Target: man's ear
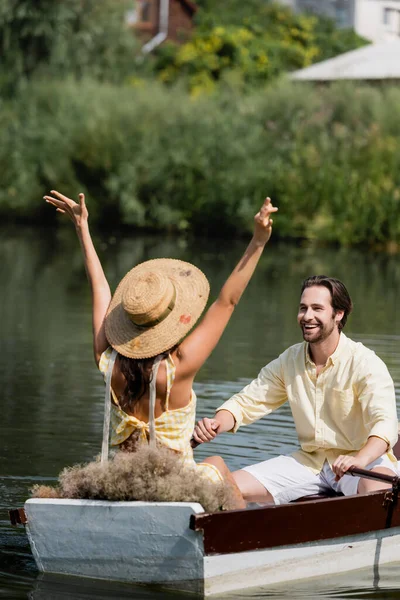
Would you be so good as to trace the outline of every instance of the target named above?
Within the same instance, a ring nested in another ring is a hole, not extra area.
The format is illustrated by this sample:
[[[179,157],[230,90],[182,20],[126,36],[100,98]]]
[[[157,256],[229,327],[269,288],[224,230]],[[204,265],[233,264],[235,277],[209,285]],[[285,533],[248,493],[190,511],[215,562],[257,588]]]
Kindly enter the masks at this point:
[[[342,319],[344,315],[344,311],[340,310],[337,310],[335,314],[335,320],[336,324],[339,324]]]

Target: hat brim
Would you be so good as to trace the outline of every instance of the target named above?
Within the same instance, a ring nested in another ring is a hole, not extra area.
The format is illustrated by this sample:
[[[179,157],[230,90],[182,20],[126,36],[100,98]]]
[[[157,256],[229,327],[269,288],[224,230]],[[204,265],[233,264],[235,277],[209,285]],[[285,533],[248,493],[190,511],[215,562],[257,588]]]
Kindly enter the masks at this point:
[[[174,259],[154,259],[140,264],[133,268],[121,281],[116,290],[109,306],[105,321],[105,331],[108,342],[117,352],[126,357],[140,359],[153,357],[170,349],[183,339],[195,324],[203,312],[209,296],[209,284],[204,274],[196,267],[189,263]],[[175,305],[167,317],[159,323],[148,328],[134,324],[125,311],[122,304],[123,293],[127,286],[133,285],[138,276],[152,271],[160,272],[170,278],[174,285],[176,293]]]

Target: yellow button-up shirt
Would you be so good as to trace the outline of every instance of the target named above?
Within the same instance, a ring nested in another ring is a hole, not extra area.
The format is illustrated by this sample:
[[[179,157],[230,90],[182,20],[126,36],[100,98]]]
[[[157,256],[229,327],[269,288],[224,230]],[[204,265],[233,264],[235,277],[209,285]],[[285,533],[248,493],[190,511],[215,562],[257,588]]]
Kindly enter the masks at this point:
[[[386,441],[390,448],[397,442],[398,428],[394,384],[386,366],[376,354],[361,343],[354,342],[341,333],[338,346],[318,375],[309,354],[308,344],[304,342],[291,347],[261,370],[257,378],[216,410],[228,410],[235,419],[234,432],[242,425],[247,425],[270,413],[289,400],[301,448],[293,454],[296,459],[314,472],[320,472],[326,459],[331,465],[340,454],[351,454],[360,450],[370,436],[376,436]],[[387,454],[391,460],[395,459],[390,449]]]

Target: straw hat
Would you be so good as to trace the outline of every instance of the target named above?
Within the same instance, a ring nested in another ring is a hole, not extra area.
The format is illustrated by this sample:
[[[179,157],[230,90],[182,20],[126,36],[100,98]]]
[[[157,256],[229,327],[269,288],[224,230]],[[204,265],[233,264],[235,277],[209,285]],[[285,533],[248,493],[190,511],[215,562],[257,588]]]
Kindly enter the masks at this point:
[[[119,284],[112,299],[106,316],[105,325],[106,336],[111,346],[124,356],[132,358],[148,358],[153,357],[173,347],[190,331],[202,313],[209,295],[209,284],[204,274],[197,268],[189,263],[173,259],[154,259],[140,264],[129,271]]]

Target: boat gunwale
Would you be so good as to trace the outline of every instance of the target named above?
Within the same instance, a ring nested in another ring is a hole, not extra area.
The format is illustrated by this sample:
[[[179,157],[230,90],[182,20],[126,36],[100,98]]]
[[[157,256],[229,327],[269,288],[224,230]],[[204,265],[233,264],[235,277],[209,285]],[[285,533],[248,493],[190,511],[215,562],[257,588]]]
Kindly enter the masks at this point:
[[[262,507],[244,510],[224,511],[213,513],[192,514],[190,518],[190,528],[203,534],[203,538],[205,555],[226,554],[301,544],[345,537],[393,529],[400,526],[400,506],[396,503],[388,525],[388,513],[391,502],[392,489],[351,496],[343,496],[315,499],[292,503]]]

